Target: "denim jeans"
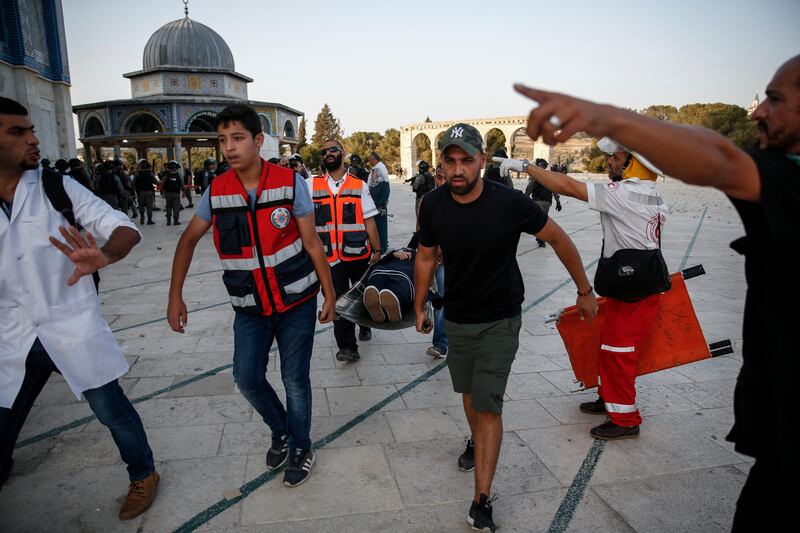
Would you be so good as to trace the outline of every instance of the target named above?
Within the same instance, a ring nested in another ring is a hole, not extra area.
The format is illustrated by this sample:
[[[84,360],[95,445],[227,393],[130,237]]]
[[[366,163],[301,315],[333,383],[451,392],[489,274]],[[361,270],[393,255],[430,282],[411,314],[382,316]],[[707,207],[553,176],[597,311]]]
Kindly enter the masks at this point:
[[[310,361],[312,353],[316,314],[316,297],[288,311],[267,316],[256,316],[236,313],[233,326],[234,339],[233,375],[237,386],[242,394],[256,410],[275,435],[287,435],[290,448],[311,449],[310,431],[312,399],[310,379]],[[273,339],[277,339],[280,357],[281,376],[286,392],[286,409],[266,377],[266,370]]]
[[[145,478],[155,470],[153,456],[139,415],[122,390],[116,379],[100,387],[84,391],[83,395],[100,423],[108,427],[119,450],[121,458],[127,465],[128,474],[131,481]],[[52,373],[58,370],[37,338],[26,359],[26,371],[22,385],[11,409],[0,407],[0,479],[11,469],[13,450],[22,427],[36,399]]]
[[[434,311],[434,320],[433,345],[447,350],[448,346],[448,338],[445,330],[444,313],[444,307]],[[445,279],[444,266],[440,265],[435,272],[435,277],[438,288],[439,295],[444,297],[445,291]]]

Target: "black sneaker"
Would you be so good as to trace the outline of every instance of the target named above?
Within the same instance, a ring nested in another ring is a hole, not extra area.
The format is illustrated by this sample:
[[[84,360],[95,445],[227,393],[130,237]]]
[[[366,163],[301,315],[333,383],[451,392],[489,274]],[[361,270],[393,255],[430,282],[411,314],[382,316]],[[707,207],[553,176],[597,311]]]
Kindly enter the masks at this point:
[[[495,532],[497,528],[492,519],[492,502],[496,499],[496,495],[489,498],[486,494],[481,494],[478,502],[473,501],[468,515],[466,519],[474,531],[482,531]]]
[[[280,467],[286,460],[288,455],[288,436],[284,435],[283,436],[274,434],[272,436],[272,444],[266,455],[266,464],[268,468],[273,469]]]
[[[591,414],[596,414],[603,415],[607,414],[605,404],[601,398],[599,398],[592,402],[584,402],[579,405],[579,410],[584,413]]]
[[[474,470],[475,466],[475,457],[474,442],[471,437],[467,442],[465,451],[459,456],[458,460],[458,464],[459,470],[466,472],[470,472]]]
[[[359,333],[359,337],[358,337],[360,341],[370,341],[372,338],[371,328],[360,328]]]
[[[343,348],[338,351],[335,356],[338,361],[347,362],[351,362],[356,361],[360,359],[360,355],[358,351],[351,349]]]
[[[602,424],[591,429],[590,433],[593,438],[601,440],[617,440],[638,438],[640,430],[639,431],[639,426],[628,427],[616,425],[610,419]]]
[[[293,449],[289,457],[289,464],[284,473],[283,484],[289,487],[295,487],[300,485],[306,481],[310,475],[313,466],[315,461],[315,455],[312,450]]]

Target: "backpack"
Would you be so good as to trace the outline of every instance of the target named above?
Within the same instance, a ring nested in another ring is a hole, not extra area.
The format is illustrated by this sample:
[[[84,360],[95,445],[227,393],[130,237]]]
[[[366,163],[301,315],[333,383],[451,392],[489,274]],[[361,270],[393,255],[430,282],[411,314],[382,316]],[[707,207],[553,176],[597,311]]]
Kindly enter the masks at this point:
[[[80,231],[83,227],[77,223],[74,215],[72,202],[65,190],[62,176],[51,170],[43,169],[42,176],[42,181],[45,193],[52,206],[73,226]],[[96,290],[99,294],[99,286],[100,278],[99,274],[96,270],[92,275]]]

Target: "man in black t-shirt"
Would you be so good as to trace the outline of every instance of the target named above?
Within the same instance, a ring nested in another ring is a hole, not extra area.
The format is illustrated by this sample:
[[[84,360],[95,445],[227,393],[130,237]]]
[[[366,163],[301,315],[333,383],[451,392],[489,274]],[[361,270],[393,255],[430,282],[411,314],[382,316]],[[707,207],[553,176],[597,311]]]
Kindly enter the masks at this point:
[[[442,168],[447,184],[428,193],[421,205],[419,216],[419,245],[415,265],[415,310],[417,331],[431,332],[423,309],[436,265],[436,245],[441,247],[446,272],[444,313],[449,345],[447,361],[455,392],[462,393],[464,408],[472,434],[457,464],[462,471],[475,471],[474,499],[467,520],[476,529],[488,528],[494,532],[490,494],[502,438],[502,406],[508,375],[518,347],[524,284],[516,258],[517,246],[522,233],[530,233],[550,243],[578,286],[577,304],[581,315],[593,319],[597,311],[597,305],[578,252],[571,240],[556,223],[549,219],[531,199],[498,183],[481,179],[480,174],[486,160],[481,136],[474,127],[463,123],[454,125],[445,132],[439,144],[442,155]]]
[[[797,282],[797,265],[789,257],[800,248],[800,225],[797,218],[800,207],[800,54],[783,63],[766,88],[766,98],[751,115],[758,125],[758,149],[746,154],[726,138],[708,129],[688,127],[655,120],[632,112],[563,95],[519,86],[515,89],[541,104],[529,116],[527,134],[551,144],[565,141],[578,130],[597,137],[607,136],[640,153],[668,175],[690,184],[716,187],[730,197],[742,219],[747,236],[732,242],[732,248],[745,256],[745,276],[748,284],[743,323],[742,365],[734,395],[734,426],[726,439],[734,442],[736,451],[756,458],[740,495],[732,529],[736,532],[783,530],[795,521],[795,476],[800,470],[797,441],[793,436],[798,418],[794,391],[798,374],[797,323],[794,295]]]

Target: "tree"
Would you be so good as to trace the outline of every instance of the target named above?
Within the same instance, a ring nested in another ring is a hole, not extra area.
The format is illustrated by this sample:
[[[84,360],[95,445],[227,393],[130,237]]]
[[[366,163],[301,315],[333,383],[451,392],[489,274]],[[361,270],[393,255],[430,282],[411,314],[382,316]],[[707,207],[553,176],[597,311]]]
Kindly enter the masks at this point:
[[[307,169],[311,172],[317,174],[321,174],[322,162],[321,153],[320,155],[321,145],[311,144],[307,144],[300,149],[299,153],[302,158]]]
[[[400,133],[398,129],[391,128],[386,130],[376,150],[381,157],[388,170],[393,173],[397,173],[400,165]]]
[[[298,131],[298,137],[299,141],[297,145],[297,153],[299,153],[301,149],[307,145],[307,141],[306,122],[305,115],[301,119]]]
[[[665,120],[669,121],[674,120],[678,114],[678,110],[674,106],[668,105],[652,105],[639,112],[646,116],[660,120]]]
[[[694,125],[709,128],[725,136],[741,148],[750,148],[755,142],[757,135],[757,130],[755,124],[749,118],[745,109],[735,105],[719,103],[709,104],[690,104],[681,107],[675,121],[684,124]]]
[[[382,135],[377,132],[371,132],[359,131],[352,134],[343,140],[344,149],[349,153],[359,155],[365,162],[370,152],[377,149],[382,139]]]
[[[593,139],[591,146],[584,149],[581,153],[581,161],[585,167],[587,173],[603,173],[607,171],[606,162],[608,155],[602,152],[597,146],[597,141]]]
[[[342,140],[343,132],[341,128],[340,122],[332,113],[328,104],[326,102],[316,118],[314,135],[312,137],[312,144],[320,146],[327,140],[331,139]]]

